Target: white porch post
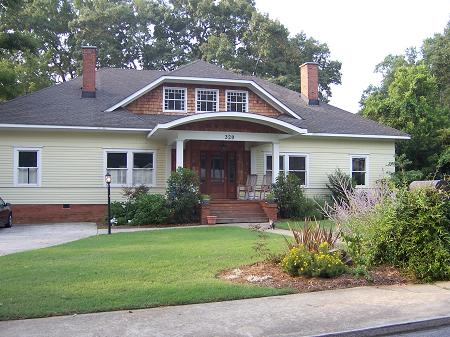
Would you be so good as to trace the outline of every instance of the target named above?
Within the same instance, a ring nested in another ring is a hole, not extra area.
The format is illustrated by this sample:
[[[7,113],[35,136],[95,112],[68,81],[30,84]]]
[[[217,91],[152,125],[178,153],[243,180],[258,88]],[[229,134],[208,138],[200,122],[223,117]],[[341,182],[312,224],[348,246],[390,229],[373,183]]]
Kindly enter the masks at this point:
[[[277,178],[279,174],[279,144],[280,143],[272,142],[272,182],[275,183]]]
[[[176,140],[176,168],[183,167],[184,161],[183,153],[184,151],[184,141],[182,140]]]
[[[251,174],[255,174],[257,173],[256,166],[256,149],[255,147],[251,147],[250,150],[250,168]]]

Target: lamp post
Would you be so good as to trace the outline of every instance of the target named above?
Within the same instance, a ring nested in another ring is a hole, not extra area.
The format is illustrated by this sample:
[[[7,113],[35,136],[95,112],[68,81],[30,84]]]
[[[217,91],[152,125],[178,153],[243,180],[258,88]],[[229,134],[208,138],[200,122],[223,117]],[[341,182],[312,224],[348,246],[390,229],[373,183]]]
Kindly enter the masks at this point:
[[[111,179],[111,175],[108,171],[107,174],[105,176],[105,181],[107,185],[108,197],[108,234],[111,234],[111,204],[110,189]]]

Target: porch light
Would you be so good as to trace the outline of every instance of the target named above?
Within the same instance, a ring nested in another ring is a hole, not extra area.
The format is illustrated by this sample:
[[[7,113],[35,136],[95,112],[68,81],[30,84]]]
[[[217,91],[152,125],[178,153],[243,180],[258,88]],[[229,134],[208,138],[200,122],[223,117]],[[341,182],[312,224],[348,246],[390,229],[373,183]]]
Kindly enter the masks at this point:
[[[111,175],[108,171],[108,173],[106,173],[105,178],[105,182],[108,184],[112,183],[111,182]]]
[[[107,189],[108,205],[108,234],[111,234],[111,204],[110,189],[111,179],[111,175],[108,171],[105,176],[105,181],[107,185]]]

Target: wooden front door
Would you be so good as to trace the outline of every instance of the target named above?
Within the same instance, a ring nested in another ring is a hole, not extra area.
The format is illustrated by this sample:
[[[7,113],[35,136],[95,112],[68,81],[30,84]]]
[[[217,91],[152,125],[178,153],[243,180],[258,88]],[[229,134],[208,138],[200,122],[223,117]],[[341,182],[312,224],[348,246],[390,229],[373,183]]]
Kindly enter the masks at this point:
[[[236,198],[236,179],[237,181],[236,172],[236,152],[232,151],[200,151],[199,175],[200,177],[200,187],[201,193],[207,194],[214,199],[232,199]]]

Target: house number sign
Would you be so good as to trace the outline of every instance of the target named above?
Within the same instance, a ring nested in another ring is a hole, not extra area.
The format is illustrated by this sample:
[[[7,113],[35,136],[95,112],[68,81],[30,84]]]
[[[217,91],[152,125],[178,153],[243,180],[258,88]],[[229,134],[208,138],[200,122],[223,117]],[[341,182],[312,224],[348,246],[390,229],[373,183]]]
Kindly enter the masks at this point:
[[[231,134],[225,134],[225,140],[233,140],[235,139],[235,135]]]

